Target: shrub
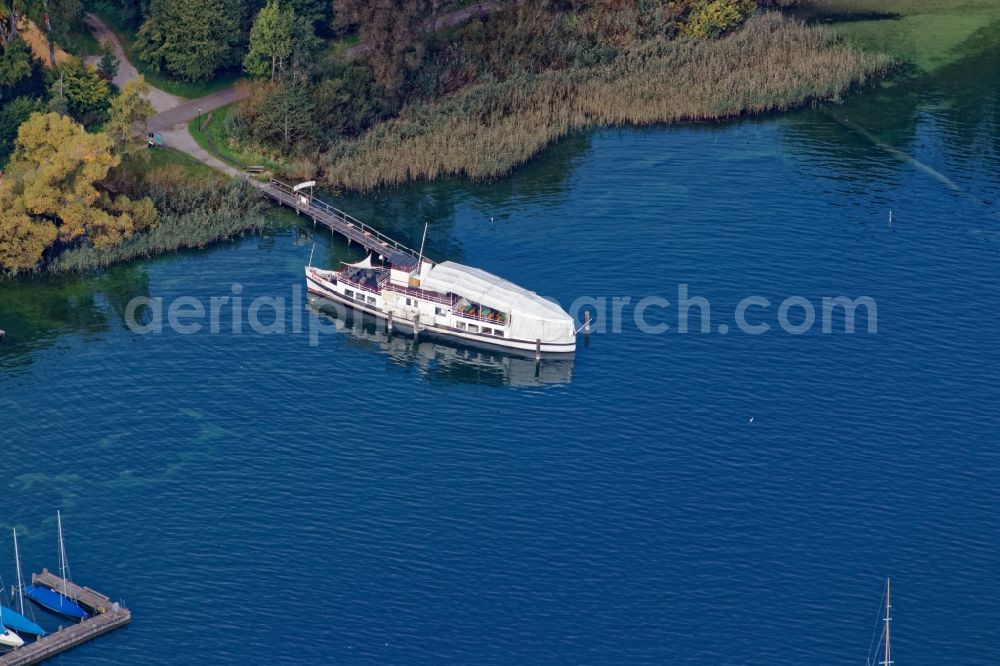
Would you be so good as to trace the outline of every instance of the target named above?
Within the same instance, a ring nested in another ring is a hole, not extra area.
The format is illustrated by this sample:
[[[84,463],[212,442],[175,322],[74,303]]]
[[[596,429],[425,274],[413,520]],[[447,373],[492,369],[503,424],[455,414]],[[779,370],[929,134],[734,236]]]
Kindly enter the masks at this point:
[[[716,38],[738,29],[750,16],[756,8],[756,0],[700,0],[694,6],[682,31],[684,35],[698,39],[705,39]]]

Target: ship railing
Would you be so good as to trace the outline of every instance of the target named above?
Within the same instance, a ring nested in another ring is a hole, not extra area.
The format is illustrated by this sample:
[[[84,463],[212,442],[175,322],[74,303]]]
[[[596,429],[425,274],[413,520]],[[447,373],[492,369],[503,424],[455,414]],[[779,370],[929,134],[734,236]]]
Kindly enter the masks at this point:
[[[339,281],[344,283],[369,292],[377,293],[383,286],[384,280],[380,280],[375,287],[350,279],[341,273],[337,273],[338,281]]]
[[[420,299],[446,305],[452,309],[456,301],[456,297],[452,295],[446,295],[428,291],[419,288],[403,286],[390,282],[384,285],[383,289],[397,293],[406,295]]]
[[[504,316],[503,319],[492,318],[471,312],[465,312],[456,307],[453,310],[453,314],[464,318],[491,324],[505,326],[509,323],[509,317]]]

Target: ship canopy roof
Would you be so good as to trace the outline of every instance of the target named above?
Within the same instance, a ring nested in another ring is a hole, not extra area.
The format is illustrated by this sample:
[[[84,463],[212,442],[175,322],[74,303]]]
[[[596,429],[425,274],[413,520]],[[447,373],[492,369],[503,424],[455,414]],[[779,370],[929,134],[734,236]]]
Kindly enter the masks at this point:
[[[372,254],[369,253],[364,259],[355,263],[350,263],[344,262],[345,265],[351,267],[367,269],[376,268],[381,268],[381,266],[374,266],[372,262]]]
[[[493,309],[508,313],[512,316],[511,333],[516,337],[531,340],[540,339],[546,342],[562,342],[575,339],[574,321],[558,304],[483,270],[448,261],[433,266],[422,282],[422,288],[443,293],[452,293]]]

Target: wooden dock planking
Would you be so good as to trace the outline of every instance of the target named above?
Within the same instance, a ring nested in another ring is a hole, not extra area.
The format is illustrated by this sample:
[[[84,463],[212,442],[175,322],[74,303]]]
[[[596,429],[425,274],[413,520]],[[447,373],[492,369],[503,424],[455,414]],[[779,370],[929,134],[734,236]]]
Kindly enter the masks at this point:
[[[0,666],[29,666],[46,660],[130,623],[131,619],[131,612],[95,590],[66,581],[66,595],[95,614],[81,622],[72,624],[0,656]],[[42,574],[32,574],[32,582],[60,592],[63,586],[63,579],[43,569]]]
[[[66,581],[66,592],[68,597],[81,604],[94,613],[105,613],[112,605],[112,600],[108,597],[87,587],[81,586],[71,581]],[[44,586],[61,593],[63,588],[63,579],[51,573],[45,568],[41,574],[32,574],[32,583]]]
[[[0,656],[0,666],[28,666],[39,663],[128,624],[131,619],[131,614],[126,608],[112,608],[106,612],[94,616],[79,623],[68,626]]]
[[[383,256],[388,263],[398,266],[416,266],[418,261],[417,252],[390,238],[324,202],[311,196],[307,196],[294,192],[291,186],[271,178],[270,183],[259,185],[261,193],[278,203],[308,215],[331,230],[360,245],[376,256]],[[303,198],[308,202],[303,204]]]

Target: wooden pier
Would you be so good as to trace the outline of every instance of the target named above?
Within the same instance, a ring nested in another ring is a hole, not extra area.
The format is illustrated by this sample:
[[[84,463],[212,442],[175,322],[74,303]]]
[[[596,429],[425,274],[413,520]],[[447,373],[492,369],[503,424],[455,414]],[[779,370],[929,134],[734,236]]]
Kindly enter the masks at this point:
[[[261,193],[278,203],[310,216],[316,222],[345,237],[349,241],[360,245],[376,257],[383,257],[387,263],[401,267],[415,267],[418,262],[418,252],[392,239],[340,210],[312,196],[312,186],[298,190],[291,186],[275,179],[270,179],[270,183],[258,185]]]
[[[72,624],[0,656],[0,666],[27,666],[39,663],[80,645],[106,633],[127,625],[132,620],[130,611],[106,596],[89,588],[66,581],[66,595],[75,601],[94,615],[76,624]],[[32,584],[40,585],[62,592],[64,580],[44,569],[41,574],[32,574]]]

